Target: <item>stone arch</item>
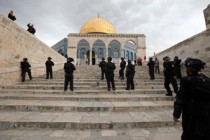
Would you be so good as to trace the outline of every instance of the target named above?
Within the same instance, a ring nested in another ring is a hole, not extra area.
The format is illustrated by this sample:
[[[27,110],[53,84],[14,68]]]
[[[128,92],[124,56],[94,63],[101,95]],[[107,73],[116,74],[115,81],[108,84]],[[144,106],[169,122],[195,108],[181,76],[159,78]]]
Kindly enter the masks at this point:
[[[108,46],[108,56],[111,56],[113,58],[120,58],[121,48],[121,43],[117,40],[114,40],[110,41],[110,42]]]
[[[105,45],[104,41],[103,41],[99,39],[97,40],[93,43],[93,47],[92,48],[94,51],[98,59],[99,58],[105,57]]]
[[[86,64],[87,58],[87,52],[90,48],[90,45],[88,41],[84,39],[82,39],[78,42],[77,47],[77,57],[78,61],[77,61],[79,65],[81,65]]]

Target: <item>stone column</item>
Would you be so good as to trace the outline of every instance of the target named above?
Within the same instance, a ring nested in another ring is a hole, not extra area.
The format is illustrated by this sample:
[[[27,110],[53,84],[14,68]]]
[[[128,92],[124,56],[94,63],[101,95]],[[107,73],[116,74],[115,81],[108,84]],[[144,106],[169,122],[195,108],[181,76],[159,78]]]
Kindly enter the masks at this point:
[[[106,45],[105,50],[105,55],[106,53],[105,57],[105,60],[107,60],[108,56],[108,47]]]
[[[90,62],[89,65],[92,65],[92,47],[90,47],[90,53],[89,58]]]

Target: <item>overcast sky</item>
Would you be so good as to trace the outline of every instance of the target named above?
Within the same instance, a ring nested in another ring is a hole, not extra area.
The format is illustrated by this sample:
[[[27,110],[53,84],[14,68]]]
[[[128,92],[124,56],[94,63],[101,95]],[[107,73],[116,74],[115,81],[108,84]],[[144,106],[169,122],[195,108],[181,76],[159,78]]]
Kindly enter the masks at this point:
[[[50,47],[68,35],[68,33],[79,33],[80,29],[85,22],[90,19],[96,17],[99,12],[100,17],[104,18],[113,24],[116,29],[117,33],[130,33],[145,34],[146,36],[147,56],[151,56],[154,52],[157,53],[166,49],[185,39],[186,39],[206,29],[203,11],[210,2],[209,0],[0,0],[0,13],[7,16],[11,9],[18,20],[14,21],[27,30],[27,23],[33,23],[36,29],[36,37],[43,41]]]

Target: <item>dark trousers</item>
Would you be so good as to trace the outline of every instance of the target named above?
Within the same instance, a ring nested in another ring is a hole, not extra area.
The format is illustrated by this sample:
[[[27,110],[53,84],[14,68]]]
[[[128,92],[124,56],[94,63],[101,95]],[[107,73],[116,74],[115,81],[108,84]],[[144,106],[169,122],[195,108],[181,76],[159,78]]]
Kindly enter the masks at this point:
[[[172,94],[172,92],[169,85],[171,83],[173,87],[175,93],[177,93],[178,89],[178,87],[176,79],[175,79],[172,77],[165,77],[164,86],[166,89],[168,93],[168,94]]]
[[[155,66],[155,73],[161,74],[160,73],[160,71],[159,66]]]
[[[29,70],[22,70],[21,74],[22,78],[22,82],[26,81],[25,80],[26,73],[28,73],[29,78],[31,81],[32,78],[31,73],[31,69],[27,69]]]
[[[52,69],[46,69],[46,79],[49,79],[49,75],[52,80],[53,78],[53,76]]]
[[[101,69],[101,79],[103,80],[104,79],[105,71]]]
[[[155,79],[154,70],[155,69],[150,69],[149,71],[150,79]]]
[[[122,79],[124,79],[124,69],[121,68],[119,71],[119,77]]]
[[[128,76],[127,79],[127,85],[126,89],[134,89],[134,85],[133,76]]]
[[[111,87],[110,86],[110,82],[112,85],[112,89],[115,89],[114,76],[108,76],[106,77],[107,81],[107,85],[109,90]]]
[[[70,90],[73,91],[73,76],[65,76],[64,90],[66,91],[68,87],[68,83],[70,82]]]

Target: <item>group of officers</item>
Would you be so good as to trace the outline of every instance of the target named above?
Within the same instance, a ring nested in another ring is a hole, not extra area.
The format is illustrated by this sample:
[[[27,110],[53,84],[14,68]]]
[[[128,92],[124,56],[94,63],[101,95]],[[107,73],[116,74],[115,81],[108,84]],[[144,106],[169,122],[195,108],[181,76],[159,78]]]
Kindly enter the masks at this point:
[[[164,84],[167,90],[170,97],[172,93],[168,84],[172,83],[174,90],[176,94],[176,100],[174,101],[174,105],[173,118],[176,123],[182,115],[182,122],[183,132],[181,136],[181,140],[209,140],[210,136],[210,91],[202,90],[197,87],[200,75],[200,71],[205,68],[204,67],[206,63],[198,59],[194,58],[189,58],[185,59],[182,63],[186,68],[186,75],[181,78],[180,84],[180,88],[178,89],[176,81],[173,80],[177,79],[175,77],[173,66],[175,64],[171,62],[169,57],[167,56],[163,58],[164,62],[163,64],[165,80]],[[101,79],[103,80],[105,75],[107,82],[108,91],[110,91],[112,84],[112,89],[115,90],[114,75],[114,71],[116,68],[115,64],[111,62],[112,58],[108,56],[106,63],[104,57],[98,66],[101,68]],[[127,67],[124,58],[121,58],[119,77],[120,79],[124,79],[124,70],[126,69],[127,86],[126,89],[127,90],[131,89],[134,90],[134,84],[133,80],[135,73],[135,67],[129,59]],[[66,63],[64,65],[65,76],[64,91],[66,91],[70,81],[70,90],[73,91],[73,73],[76,69],[73,63],[73,58],[68,58]],[[27,71],[30,79],[32,79],[30,67],[31,67],[26,58],[25,57],[21,63],[22,77],[22,82],[26,81],[25,80],[25,74]],[[46,64],[46,69],[47,75],[46,79],[52,78],[52,67],[54,64],[49,56],[48,59],[45,64]],[[202,80],[205,82],[205,79]]]
[[[115,91],[114,75],[114,71],[116,68],[115,64],[112,61],[111,63],[112,59],[113,58],[109,57],[107,59],[108,62],[105,62],[105,60],[103,57],[102,60],[99,64],[99,66],[101,69],[101,80],[103,80],[105,75],[107,83],[107,90],[110,91],[112,84],[112,90]],[[126,90],[134,90],[134,83],[133,79],[135,74],[135,67],[131,62],[131,60],[128,60],[128,64],[126,67],[126,62],[122,56],[121,59],[119,74],[119,78],[123,80],[124,78],[124,71],[126,68],[126,73],[125,75],[127,79],[127,85]]]

